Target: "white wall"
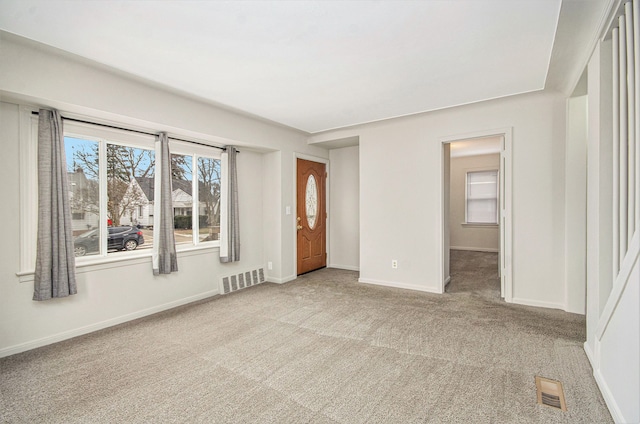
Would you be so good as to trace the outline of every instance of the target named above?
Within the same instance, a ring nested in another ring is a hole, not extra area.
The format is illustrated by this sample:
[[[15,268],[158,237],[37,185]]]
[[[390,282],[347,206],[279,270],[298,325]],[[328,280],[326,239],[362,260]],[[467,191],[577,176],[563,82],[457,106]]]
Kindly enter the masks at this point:
[[[329,155],[330,162],[329,205],[329,267],[353,270],[359,270],[360,240],[360,211],[359,204],[360,200],[359,189],[359,146],[354,146],[330,150]]]
[[[361,248],[360,281],[434,292],[441,291],[442,265],[442,222],[443,201],[442,138],[459,135],[462,140],[468,133],[513,127],[513,301],[538,306],[565,308],[564,237],[565,123],[566,119],[565,99],[561,95],[550,93],[533,93],[506,98],[328,132],[313,137],[315,142],[358,136],[360,141]],[[391,259],[398,259],[398,269],[391,269]]]
[[[586,301],[586,245],[587,167],[587,96],[571,97],[567,101],[567,129],[565,183],[565,250],[567,254],[565,258],[566,299],[566,311],[585,315]]]
[[[166,276],[152,277],[150,257],[78,269],[78,295],[44,302],[32,302],[33,282],[21,282],[16,275],[20,268],[19,243],[19,214],[9,208],[1,208],[6,240],[0,248],[0,292],[0,356],[28,349],[111,325],[194,300],[216,294],[220,277],[261,267],[265,268],[268,279],[280,281],[295,277],[293,215],[285,215],[285,205],[294,205],[293,161],[297,152],[324,158],[328,158],[328,150],[307,145],[305,133],[239,114],[150,85],[71,55],[6,33],[0,33],[0,92],[2,103],[0,139],[3,149],[0,164],[3,179],[14,183],[2,185],[2,198],[19,206],[19,104],[54,107],[65,113],[73,113],[98,121],[105,121],[157,131],[164,130],[171,133],[219,144],[234,144],[240,146],[239,167],[242,260],[236,264],[220,264],[217,258],[218,248],[178,254],[179,273]],[[267,261],[275,263],[272,272],[266,269]]]
[[[450,210],[449,214],[450,244],[451,249],[472,250],[494,252],[499,252],[499,226],[479,226],[463,225],[465,221],[466,186],[466,173],[470,171],[499,169],[500,159],[500,154],[488,154],[450,158],[450,174],[451,178],[450,187]]]

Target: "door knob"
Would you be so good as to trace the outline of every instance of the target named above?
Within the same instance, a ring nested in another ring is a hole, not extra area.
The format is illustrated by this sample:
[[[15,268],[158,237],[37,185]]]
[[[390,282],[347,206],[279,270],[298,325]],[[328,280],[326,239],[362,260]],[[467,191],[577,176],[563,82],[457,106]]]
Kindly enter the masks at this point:
[[[297,225],[297,230],[301,230],[303,227],[301,225]]]

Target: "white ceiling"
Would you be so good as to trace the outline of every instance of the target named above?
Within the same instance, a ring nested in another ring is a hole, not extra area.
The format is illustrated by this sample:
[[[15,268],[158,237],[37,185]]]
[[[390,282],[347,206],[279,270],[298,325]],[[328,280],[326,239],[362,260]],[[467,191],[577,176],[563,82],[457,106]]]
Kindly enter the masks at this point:
[[[0,29],[53,46],[215,103],[244,111],[310,133],[543,89],[546,81],[561,7],[561,0],[441,0],[417,1],[153,1],[0,0]]]
[[[454,142],[450,143],[450,158],[500,153],[502,137],[485,137],[487,138],[472,139]]]

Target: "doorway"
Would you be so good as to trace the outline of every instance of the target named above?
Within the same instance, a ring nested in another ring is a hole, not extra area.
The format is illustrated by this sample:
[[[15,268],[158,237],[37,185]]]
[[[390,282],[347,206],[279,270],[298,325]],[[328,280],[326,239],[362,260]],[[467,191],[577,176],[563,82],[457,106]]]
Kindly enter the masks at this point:
[[[451,279],[451,261],[450,248],[462,252],[498,252],[496,265],[500,283],[500,295],[508,302],[512,301],[511,268],[511,238],[511,129],[504,129],[441,139],[443,147],[442,188],[442,293]]]
[[[327,262],[326,241],[326,222],[327,218],[326,209],[326,164],[298,158],[296,162],[296,234],[297,275],[299,275],[325,267]]]

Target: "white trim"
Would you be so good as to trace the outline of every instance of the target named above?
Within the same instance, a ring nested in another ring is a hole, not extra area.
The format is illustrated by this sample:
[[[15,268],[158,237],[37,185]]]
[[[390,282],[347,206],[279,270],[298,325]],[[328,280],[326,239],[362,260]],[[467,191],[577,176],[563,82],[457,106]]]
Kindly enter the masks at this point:
[[[228,184],[229,184],[228,163],[228,154],[225,150],[221,155],[220,160],[220,208],[220,227],[219,244],[220,248],[219,253],[219,258],[225,258],[229,256],[228,247],[229,228],[228,223],[228,212],[229,202],[228,193],[229,189]]]
[[[594,353],[591,349],[591,346],[587,343],[589,342],[584,342],[583,346],[584,348],[585,353],[590,363],[593,370],[594,370],[594,374],[597,368],[600,368],[597,366],[596,359]]]
[[[464,227],[471,228],[499,228],[499,224],[495,223],[487,223],[467,222],[463,222],[459,224]]]
[[[292,240],[293,252],[293,274],[297,276],[297,231],[296,227],[297,207],[297,159],[301,159],[325,164],[325,171],[327,176],[325,180],[325,211],[327,215],[325,223],[326,240],[325,247],[328,260],[329,256],[330,233],[329,235],[330,221],[329,211],[330,209],[330,179],[329,174],[330,164],[329,159],[301,153],[297,152],[293,152],[293,177],[292,182],[293,190],[293,204],[292,206],[294,210],[290,218],[293,229],[293,236]],[[291,281],[283,277],[277,280],[282,280]]]
[[[38,117],[31,113],[37,109],[24,106],[20,106],[19,147],[19,202],[20,236],[20,273],[28,272],[34,268],[36,257],[38,199],[38,178],[37,155],[37,133]]]
[[[619,408],[617,403],[606,382],[603,375],[601,373],[599,368],[594,371],[593,375],[607,406],[610,413],[612,417],[616,423],[627,423],[632,422],[625,419],[622,413]]]
[[[63,332],[35,340],[0,349],[0,358],[23,352],[93,332],[160,312],[200,300],[208,298],[219,294],[219,290],[215,289],[210,291],[149,308],[131,313],[79,328]]]
[[[601,340],[612,318],[622,296],[630,279],[630,275],[636,262],[640,259],[640,231],[636,231],[629,248],[623,260],[622,265],[616,278],[608,298],[597,325],[595,333],[595,337],[599,340]]]
[[[451,276],[448,276],[444,281],[444,286],[446,287],[451,281]]]
[[[357,282],[361,283],[389,287],[404,289],[412,290],[430,293],[441,294],[444,292],[437,289],[439,288],[427,287],[420,285],[402,283],[364,278],[359,278]]]
[[[565,310],[565,305],[558,303],[541,301],[528,299],[519,298],[513,297],[510,303],[528,306],[539,307],[554,309]]]
[[[495,253],[499,253],[499,249],[495,248],[470,247],[458,246],[450,246],[450,250],[471,251],[484,252]]]
[[[120,129],[102,126],[98,124],[94,124],[82,122],[77,122],[69,120],[64,120],[64,133],[65,137],[74,137],[96,141],[105,141],[113,145],[132,147],[139,149],[150,150],[154,150],[155,146],[156,136]]]
[[[597,30],[592,35],[587,46],[588,46],[586,51],[588,54],[584,56],[580,64],[581,66],[575,68],[574,75],[570,77],[566,93],[567,95],[574,91],[580,79],[584,69],[586,69],[592,56],[597,44],[603,33],[603,28],[607,28],[608,19],[612,6],[617,3],[619,5],[621,0],[609,0],[609,5],[604,10],[604,12],[598,23]],[[550,63],[552,59],[550,56]],[[545,78],[545,82],[548,75]]]
[[[617,16],[619,12],[622,5],[622,0],[609,0],[609,3],[605,9],[605,12],[600,21],[598,27],[596,42],[599,40],[603,41],[609,37],[614,26],[617,25]],[[596,46],[595,41],[590,52],[589,57],[591,57]]]
[[[97,256],[93,259],[87,256],[88,261],[76,262],[76,274],[93,272],[108,269],[143,264],[149,261],[152,256],[152,249],[144,249],[143,251],[129,252],[121,252],[116,256]],[[211,254],[220,247],[218,246],[191,246],[187,248],[176,251],[178,259],[200,255]],[[33,282],[35,269],[16,273],[20,283]]]
[[[199,141],[187,142],[173,138],[168,135],[168,139],[170,147],[170,153],[175,154],[191,156],[196,155],[202,157],[220,160],[222,153],[226,150],[222,150],[214,146],[206,146],[194,143],[202,143]]]
[[[329,164],[329,159],[311,155],[300,153],[298,152],[294,152],[294,158],[297,159],[301,159],[310,161],[323,163],[327,165]]]
[[[297,279],[297,275],[291,275],[286,277],[280,278],[269,276],[265,277],[265,281],[268,282],[279,284],[283,284]]]
[[[358,271],[360,270],[359,266],[346,265],[336,264],[328,264],[327,267],[330,268],[340,269],[352,271]]]

